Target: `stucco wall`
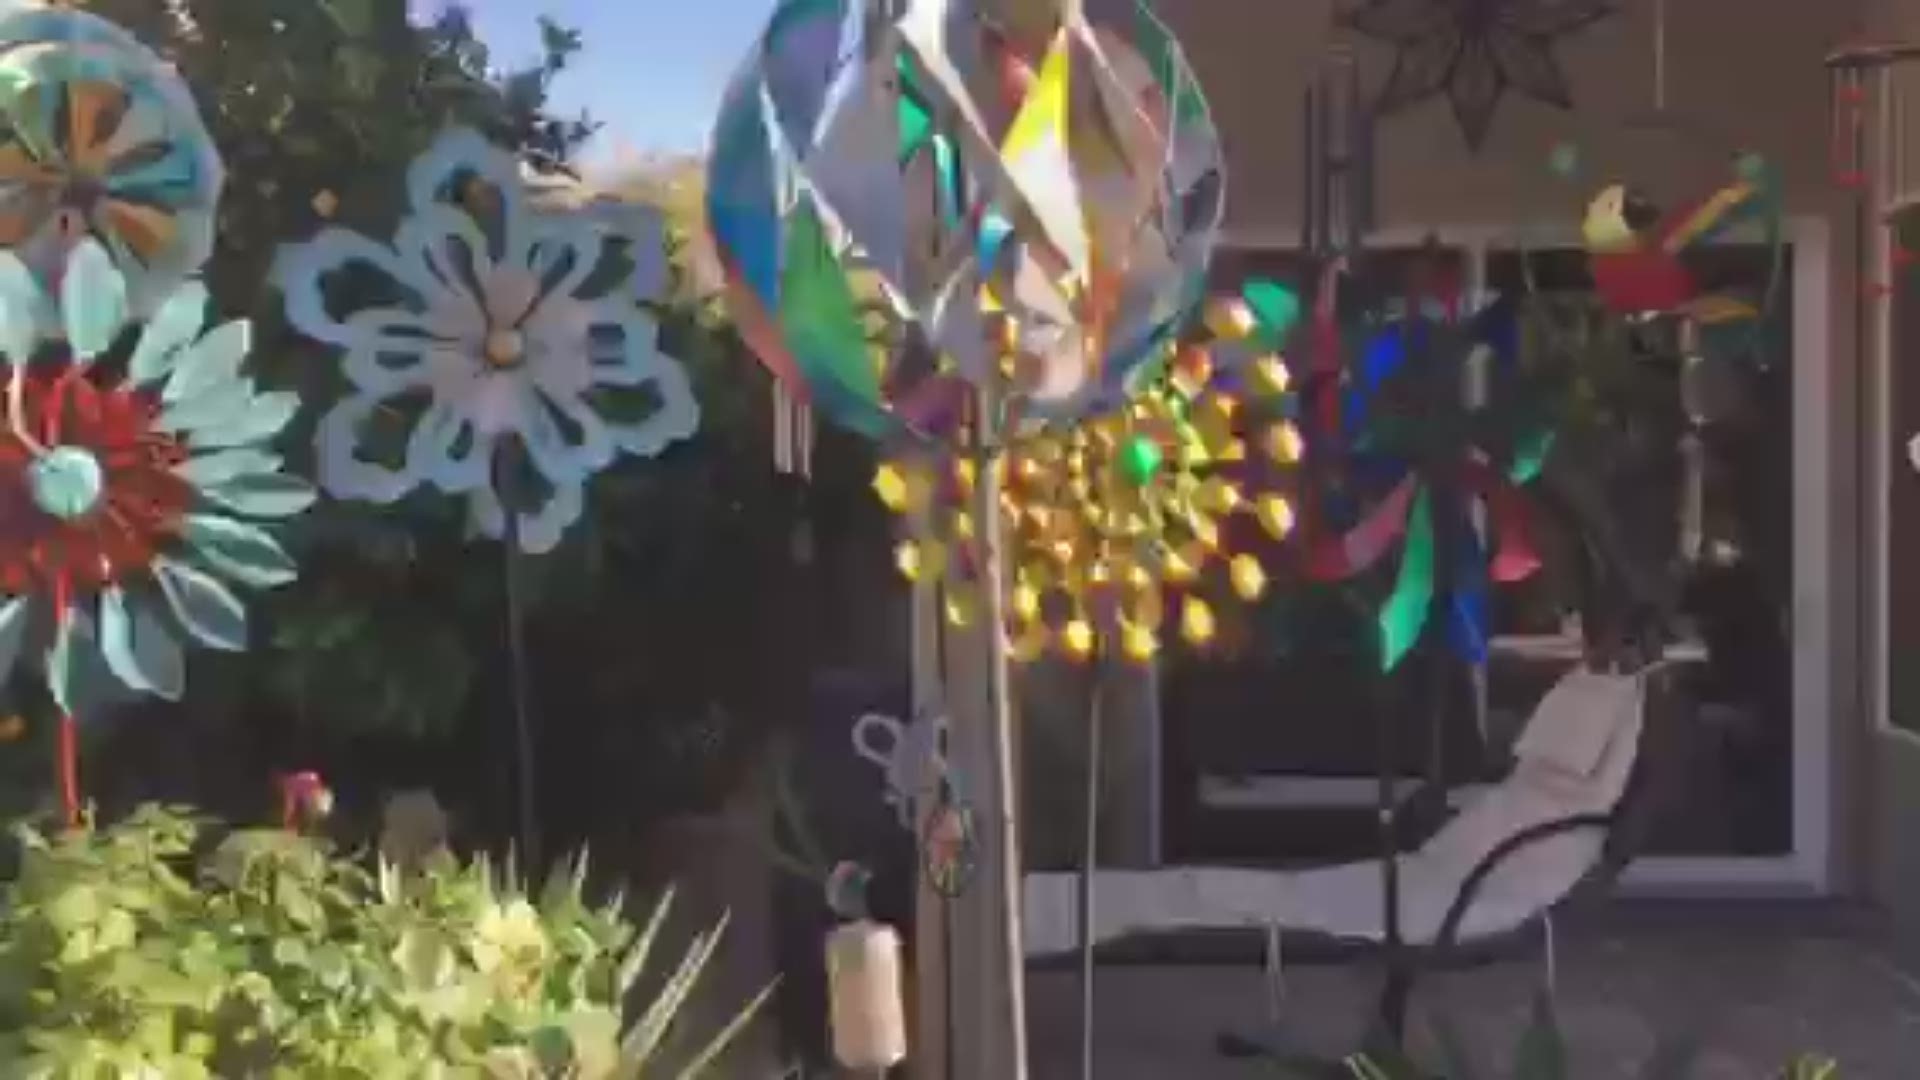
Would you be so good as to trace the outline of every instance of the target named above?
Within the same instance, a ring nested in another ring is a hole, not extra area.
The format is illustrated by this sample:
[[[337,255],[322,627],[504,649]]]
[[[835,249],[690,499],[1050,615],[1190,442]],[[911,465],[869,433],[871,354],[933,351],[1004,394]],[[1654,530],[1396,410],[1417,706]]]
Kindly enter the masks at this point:
[[[1576,109],[1566,113],[1510,93],[1501,103],[1490,136],[1478,156],[1468,153],[1443,101],[1426,103],[1388,121],[1380,133],[1380,201],[1384,225],[1529,221],[1578,213],[1564,189],[1544,182],[1551,147],[1570,138],[1596,162],[1614,166],[1655,190],[1684,190],[1697,180],[1724,177],[1724,159],[1707,147],[1663,133],[1635,133],[1625,121],[1652,103],[1653,4],[1638,3],[1562,42],[1555,51],[1571,85]],[[1786,0],[1686,0],[1667,4],[1668,103],[1734,142],[1748,145],[1785,164],[1790,201],[1799,208],[1820,208],[1827,204],[1825,50],[1848,35],[1854,3]],[[1330,31],[1330,0],[1163,0],[1157,6],[1181,37],[1209,95],[1226,144],[1230,168],[1230,226],[1236,233],[1292,235],[1299,199],[1300,92],[1307,74],[1335,40],[1356,42],[1366,86],[1381,86],[1394,54],[1387,47]]]

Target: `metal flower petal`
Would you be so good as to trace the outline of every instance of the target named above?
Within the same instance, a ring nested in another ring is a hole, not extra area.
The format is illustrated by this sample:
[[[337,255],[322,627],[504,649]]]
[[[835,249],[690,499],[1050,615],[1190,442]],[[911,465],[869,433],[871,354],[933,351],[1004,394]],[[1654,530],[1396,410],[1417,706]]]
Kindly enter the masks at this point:
[[[0,631],[7,654],[41,658],[42,671],[62,706],[70,711],[137,693],[176,699],[185,689],[184,644],[189,637],[221,649],[246,647],[245,611],[235,586],[272,587],[293,579],[294,560],[259,521],[292,517],[312,503],[311,485],[281,471],[281,458],[263,446],[282,431],[296,411],[292,394],[259,392],[241,369],[250,336],[243,321],[202,331],[208,310],[205,288],[189,282],[161,302],[135,345],[124,376],[82,360],[118,333],[120,321],[99,319],[88,294],[121,294],[120,270],[98,258],[84,268],[89,289],[61,288],[59,320],[70,326],[66,365],[15,365],[5,371],[8,407],[0,435]],[[21,306],[53,302],[0,287],[0,325],[15,327]]]
[[[657,217],[606,209],[557,213],[530,206],[514,157],[465,128],[447,131],[408,171],[409,212],[388,246],[335,229],[283,254],[276,273],[294,327],[342,350],[343,371],[353,389],[323,417],[318,433],[322,483],[337,495],[390,503],[423,486],[472,498],[474,517],[491,536],[510,536],[526,551],[547,550],[578,515],[582,485],[621,452],[651,457],[694,432],[698,415],[685,370],[657,351],[654,324],[637,305],[662,259]],[[342,310],[332,307],[322,282],[351,273],[381,279],[391,302]],[[552,492],[539,512],[523,512],[538,492]],[[529,490],[496,491],[501,483],[520,483]],[[523,509],[510,519],[502,504]]]

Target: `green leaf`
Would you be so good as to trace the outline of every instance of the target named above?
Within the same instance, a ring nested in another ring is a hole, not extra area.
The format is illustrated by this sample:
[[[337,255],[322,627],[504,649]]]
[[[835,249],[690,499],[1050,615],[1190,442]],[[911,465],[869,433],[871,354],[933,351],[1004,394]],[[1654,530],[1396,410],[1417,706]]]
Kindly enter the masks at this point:
[[[1550,993],[1543,988],[1534,997],[1529,1024],[1523,1032],[1515,1054],[1513,1073],[1514,1080],[1569,1080],[1566,1048],[1555,1013]]]
[[[369,37],[374,31],[374,16],[376,8],[373,0],[323,0],[323,6],[343,35],[352,38]]]

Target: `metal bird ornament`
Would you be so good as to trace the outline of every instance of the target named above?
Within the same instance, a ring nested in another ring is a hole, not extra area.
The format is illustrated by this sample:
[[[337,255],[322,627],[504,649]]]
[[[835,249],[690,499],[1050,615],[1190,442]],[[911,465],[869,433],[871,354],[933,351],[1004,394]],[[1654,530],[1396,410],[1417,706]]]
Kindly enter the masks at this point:
[[[1641,191],[1624,183],[1605,187],[1589,202],[1581,228],[1594,285],[1608,309],[1629,319],[1681,314],[1705,326],[1758,317],[1754,307],[1729,297],[1705,294],[1684,253],[1722,234],[1756,212],[1767,196],[1765,181],[1757,169],[1742,169],[1743,175],[1699,201],[1672,212],[1664,212]]]

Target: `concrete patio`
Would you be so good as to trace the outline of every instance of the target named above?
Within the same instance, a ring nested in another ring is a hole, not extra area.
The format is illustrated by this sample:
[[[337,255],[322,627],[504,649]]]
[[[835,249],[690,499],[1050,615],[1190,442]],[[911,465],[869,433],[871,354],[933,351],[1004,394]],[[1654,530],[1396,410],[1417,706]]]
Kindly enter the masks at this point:
[[[1839,1059],[1844,1080],[1909,1080],[1920,1075],[1920,982],[1890,960],[1879,916],[1827,905],[1619,904],[1561,931],[1558,963],[1560,1008],[1576,1079],[1637,1078],[1662,1031],[1702,1032],[1707,1047],[1694,1080],[1766,1080],[1796,1052],[1817,1051]],[[1098,970],[1098,1080],[1223,1080],[1277,1076],[1272,1067],[1223,1059],[1213,1049],[1221,1030],[1259,1031],[1266,1022],[1269,996],[1255,953],[1239,950],[1241,963],[1109,963]],[[1419,991],[1414,1028],[1420,1033],[1422,1010],[1443,1010],[1457,1021],[1488,1075],[1504,1077],[1543,965],[1537,956],[1434,977]],[[1379,973],[1367,967],[1289,965],[1286,972],[1289,1038],[1310,1051],[1338,1053],[1351,1048],[1370,1009]],[[1029,985],[1035,1080],[1078,1077],[1078,981],[1074,970],[1036,970]]]

